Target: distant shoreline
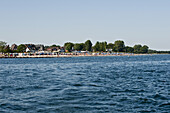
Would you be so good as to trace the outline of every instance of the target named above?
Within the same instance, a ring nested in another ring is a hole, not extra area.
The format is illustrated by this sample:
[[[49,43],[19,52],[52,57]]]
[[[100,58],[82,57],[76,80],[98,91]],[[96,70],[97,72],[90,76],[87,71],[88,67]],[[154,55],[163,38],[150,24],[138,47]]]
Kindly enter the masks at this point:
[[[13,57],[15,56],[11,56],[3,57],[5,56],[1,57],[0,58],[62,58],[77,57],[99,57],[103,56],[101,57],[108,56],[139,56],[150,55],[151,56],[156,54],[134,54],[132,55],[124,54],[122,55],[43,55],[39,56],[41,55],[29,56],[19,56]]]
[[[130,54],[126,54],[112,55],[40,55],[28,56],[30,55],[24,56],[0,56],[0,59],[5,58],[64,58],[79,57],[97,57],[112,56],[141,56],[148,55],[146,56],[159,55],[170,55],[170,54],[163,54],[159,53],[161,54],[132,54],[128,55]]]

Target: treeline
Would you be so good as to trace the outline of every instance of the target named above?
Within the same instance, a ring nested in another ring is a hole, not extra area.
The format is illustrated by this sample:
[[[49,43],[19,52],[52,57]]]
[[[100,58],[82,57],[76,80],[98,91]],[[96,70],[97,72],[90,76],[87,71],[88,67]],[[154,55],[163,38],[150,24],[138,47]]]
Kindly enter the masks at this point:
[[[157,54],[170,54],[170,51],[160,51],[152,50],[148,50],[148,53],[152,54],[156,53]]]
[[[152,53],[150,54],[157,53],[161,53],[170,54],[170,51],[159,51],[148,49],[150,48],[146,45],[143,45],[143,46],[140,44],[134,45],[133,47],[127,46],[126,47],[124,41],[120,40],[118,40],[113,43],[107,43],[106,41],[102,42],[97,41],[93,46],[92,42],[89,40],[85,41],[87,42],[81,43],[77,43],[67,42],[65,43],[63,49],[64,47],[65,52],[79,51],[83,51],[98,52],[118,52],[135,53],[139,54],[144,53]],[[25,52],[26,48],[27,47],[23,44],[18,45],[17,47],[18,48],[14,50],[9,47],[6,42],[0,41],[0,52],[6,53],[19,52]],[[44,46],[44,50],[48,50],[48,48],[53,47],[59,48],[62,46],[58,45],[54,45],[56,44],[49,46]]]
[[[120,52],[135,53],[148,53],[149,47],[147,45],[141,46],[143,45],[136,45],[133,47],[125,46],[125,45],[124,41],[118,40],[113,43],[102,42],[97,41],[95,45],[93,46],[92,47],[92,42],[89,40],[88,40],[84,43],[74,43],[76,44],[69,42],[68,42],[64,44],[65,50],[69,51],[70,53],[73,50],[83,51],[87,51],[102,52]]]
[[[74,43],[76,44],[69,42],[65,43],[64,46],[65,50],[69,52],[74,51],[72,50],[83,51],[93,51],[92,48],[92,42],[89,40],[88,40],[84,43]]]

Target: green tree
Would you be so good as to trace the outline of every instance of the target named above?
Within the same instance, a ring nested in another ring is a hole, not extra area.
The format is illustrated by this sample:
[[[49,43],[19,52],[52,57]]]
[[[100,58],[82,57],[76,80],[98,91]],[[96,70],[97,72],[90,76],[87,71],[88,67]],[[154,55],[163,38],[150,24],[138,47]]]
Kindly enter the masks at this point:
[[[49,47],[56,47],[58,46],[54,44]]]
[[[129,53],[133,53],[134,51],[133,47],[126,46],[125,49],[126,52]]]
[[[83,47],[82,45],[77,43],[78,44],[74,44],[73,49],[74,47],[74,50],[80,51],[84,48]]]
[[[148,53],[148,51],[149,47],[145,45],[144,46],[140,48],[140,53]]]
[[[110,43],[107,45],[107,49],[113,49],[114,45],[115,44]]]
[[[105,52],[106,51],[107,43],[108,42],[98,42],[98,40],[93,48],[95,52],[97,51],[101,51]]]
[[[17,49],[18,52],[25,52],[26,50],[26,46],[24,44],[20,44]]]
[[[70,52],[72,49],[74,45],[73,43],[69,42],[68,42],[64,44],[65,50],[68,50]]]
[[[85,43],[85,50],[90,51],[91,51],[92,47],[92,42],[89,40],[88,39]]]
[[[124,41],[118,40],[116,41],[115,41],[114,45],[114,49],[118,52],[124,52],[125,46]]]
[[[104,45],[103,50],[105,52],[107,48],[107,42],[105,42],[107,41],[103,42],[103,47]]]
[[[149,49],[148,52],[149,54],[158,53],[156,52],[158,51],[154,50]]]
[[[4,52],[4,47],[5,47],[7,43],[3,41],[0,41],[0,52]]]
[[[7,43],[3,41],[0,41],[0,46],[4,46],[5,47]]]
[[[99,51],[101,51],[105,52],[106,51],[107,43],[108,42],[100,42],[100,47]]]
[[[86,51],[85,44],[86,43],[80,43],[82,49],[80,50],[85,51]]]
[[[113,52],[117,52],[116,47],[115,49],[115,44],[113,47],[113,51],[112,49]]]
[[[8,53],[12,52],[12,49],[11,51],[9,45],[6,45],[4,49],[3,50],[4,53]]]
[[[134,45],[133,50],[134,48],[134,53],[140,53],[141,48],[140,50],[141,46],[142,47],[139,43],[138,45]]]
[[[58,45],[52,44],[54,45],[49,46],[52,47],[61,47]]]
[[[100,43],[97,41],[95,45],[94,44],[93,49],[95,52],[100,50]]]

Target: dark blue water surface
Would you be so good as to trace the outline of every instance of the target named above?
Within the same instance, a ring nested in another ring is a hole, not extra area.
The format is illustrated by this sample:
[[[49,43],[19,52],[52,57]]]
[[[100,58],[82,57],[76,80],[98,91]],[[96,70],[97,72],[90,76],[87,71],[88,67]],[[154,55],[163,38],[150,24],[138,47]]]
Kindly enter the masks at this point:
[[[107,112],[111,113],[118,112],[156,112],[160,113],[165,112],[170,112],[170,55],[155,55],[151,56],[129,56],[131,57],[123,56],[101,57],[84,57],[62,58],[33,58],[11,59],[0,59],[0,113],[34,113],[38,112],[47,113],[51,113],[55,112],[62,113],[103,113]]]

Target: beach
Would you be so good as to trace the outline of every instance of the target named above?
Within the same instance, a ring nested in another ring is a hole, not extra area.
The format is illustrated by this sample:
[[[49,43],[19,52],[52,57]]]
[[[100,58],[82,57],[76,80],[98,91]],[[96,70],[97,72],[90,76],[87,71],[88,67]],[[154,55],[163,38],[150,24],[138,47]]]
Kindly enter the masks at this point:
[[[86,57],[101,56],[132,56],[147,55],[152,55],[150,54],[134,54],[130,53],[132,54],[127,53],[123,53],[119,54],[121,53],[117,54],[101,54],[95,53],[97,54],[57,54],[59,55],[55,54],[57,55],[52,54],[48,55],[39,55],[33,54],[29,55],[31,54],[23,55],[8,55],[4,56],[6,55],[1,55],[0,58],[50,58],[65,57]]]

